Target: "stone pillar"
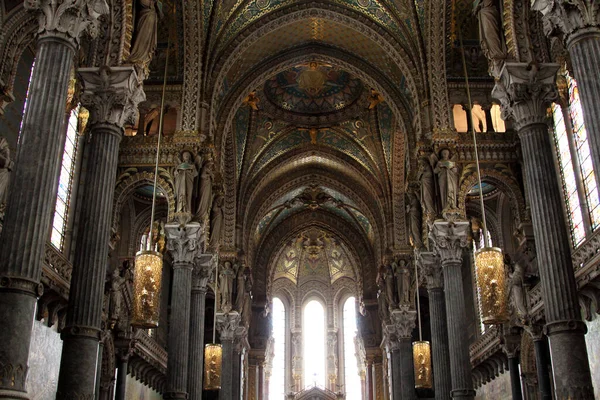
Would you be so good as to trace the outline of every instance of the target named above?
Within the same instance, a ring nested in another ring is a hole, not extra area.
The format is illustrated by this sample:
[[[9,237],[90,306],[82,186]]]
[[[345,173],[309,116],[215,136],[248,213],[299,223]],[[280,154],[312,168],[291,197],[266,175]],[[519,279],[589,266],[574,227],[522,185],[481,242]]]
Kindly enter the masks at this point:
[[[194,262],[200,253],[202,240],[204,234],[203,227],[197,223],[189,223],[182,225],[175,223],[167,223],[165,227],[167,238],[167,247],[173,259],[173,278],[171,308],[168,341],[167,387],[164,395],[164,399],[188,399],[188,380],[190,325],[190,314],[192,275],[194,268]]]
[[[552,392],[550,378],[548,351],[548,347],[545,336],[543,333],[543,327],[538,325],[533,325],[526,328],[533,340],[536,362],[536,367],[539,395],[540,400],[552,400]]]
[[[95,390],[95,373],[98,360],[98,348],[102,318],[103,297],[105,284],[115,183],[118,163],[118,152],[124,125],[136,116],[138,102],[145,98],[133,67],[82,68],[79,72],[85,87],[81,100],[83,104],[90,112],[90,131],[87,158],[86,190],[83,195],[80,219],[83,229],[77,241],[69,294],[69,301],[65,327],[61,333],[63,345],[57,393],[57,398],[93,397]]]
[[[216,262],[215,257],[211,254],[203,254],[194,260],[195,264],[192,274],[192,282],[190,306],[190,331],[189,338],[188,377],[188,392],[190,400],[202,400],[204,352],[205,304],[207,289],[207,284]]]
[[[129,355],[119,355],[117,358],[117,374],[115,392],[115,400],[126,400],[126,382],[127,378],[128,368]]]
[[[245,327],[239,327],[235,335],[233,354],[232,372],[233,382],[233,399],[238,400],[242,398],[242,379],[241,381],[242,373],[242,358],[246,350],[249,346],[247,339],[247,331]]]
[[[504,336],[504,342],[503,349],[508,358],[509,373],[510,375],[512,396],[513,400],[523,400],[521,381],[519,366],[520,361],[519,360],[520,349],[521,335],[517,334],[512,334]]]
[[[540,64],[533,73],[528,64],[506,63],[492,93],[501,103],[503,118],[513,119],[521,140],[523,159],[523,169],[528,183],[527,188],[537,249],[539,270],[542,287],[542,291],[555,383],[555,392],[558,399],[585,399],[594,397],[585,339],[586,327],[581,318],[576,283],[570,251],[570,243],[564,214],[559,182],[553,156],[553,147],[546,122],[546,111],[548,104],[558,98],[554,82],[558,64]],[[598,133],[590,133],[590,137]]]
[[[234,338],[240,322],[240,314],[236,311],[223,314],[217,314],[217,328],[220,334],[220,340],[222,347],[222,362],[221,389],[219,395],[219,400],[234,400],[233,379],[233,366],[234,344]],[[262,399],[262,397],[259,388],[259,398]]]
[[[65,140],[64,119],[68,85],[73,62],[82,32],[95,26],[101,13],[108,12],[108,7],[104,0],[94,0],[87,2],[69,2],[43,0],[34,2],[25,2],[24,6],[40,15],[36,54],[36,63],[31,79],[27,108],[23,117],[23,125],[17,150],[16,163],[13,169],[0,242],[0,320],[7,329],[0,329],[0,363],[4,371],[0,378],[0,398],[27,399],[25,384],[28,368],[29,349],[37,297],[41,295],[43,287],[40,283],[42,263],[57,191],[59,173]]]
[[[450,222],[442,220],[434,222],[430,237],[435,245],[436,252],[440,257],[443,270],[448,329],[452,388],[451,394],[453,398],[466,399],[474,399],[475,393],[473,387],[469,349],[469,343],[467,338],[466,323],[465,297],[462,274],[462,251],[468,244],[468,233],[470,229],[469,221],[462,221]]]
[[[373,357],[367,357],[366,364],[366,393],[365,400],[374,400],[374,393],[375,387],[374,376],[374,372],[373,370],[374,366]]]
[[[595,171],[600,171],[600,101],[600,82],[598,78],[600,74],[600,14],[597,9],[597,3],[593,0],[582,0],[575,3],[545,0],[534,0],[531,7],[542,12],[550,34],[560,36],[569,52],[571,64],[573,68],[574,76],[577,82],[584,113],[583,114],[589,141],[593,164]],[[597,173],[596,179],[599,188],[600,186],[600,177]]]
[[[416,399],[414,370],[412,346],[412,332],[416,325],[416,311],[409,310],[407,306],[403,306],[399,309],[393,310],[390,313],[391,324],[384,326],[385,331],[386,343],[391,354],[392,384],[392,391],[394,400],[412,400]]]
[[[257,400],[262,399],[262,391],[260,387],[262,383],[262,379],[260,376],[262,372],[261,367],[265,361],[264,350],[258,349],[250,349],[248,357],[249,357],[248,380],[248,400]]]
[[[443,273],[440,259],[432,253],[426,252],[420,252],[418,260],[420,264],[421,273],[426,279],[429,298],[432,354],[434,392],[436,400],[449,399],[452,388],[448,334],[448,329],[443,284]]]

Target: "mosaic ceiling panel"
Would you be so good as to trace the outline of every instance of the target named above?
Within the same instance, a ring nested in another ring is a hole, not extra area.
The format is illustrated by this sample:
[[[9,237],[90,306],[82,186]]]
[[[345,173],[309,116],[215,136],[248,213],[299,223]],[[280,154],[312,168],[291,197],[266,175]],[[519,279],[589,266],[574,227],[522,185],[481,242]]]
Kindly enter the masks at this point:
[[[264,92],[269,101],[288,111],[305,114],[320,114],[338,111],[354,103],[360,96],[363,90],[362,81],[352,76],[347,72],[328,65],[319,64],[315,62],[297,66],[278,74],[265,82]]]
[[[396,125],[395,118],[391,109],[386,103],[381,103],[377,110],[378,119],[382,144],[387,167],[390,175],[392,174],[392,138],[395,133]]]

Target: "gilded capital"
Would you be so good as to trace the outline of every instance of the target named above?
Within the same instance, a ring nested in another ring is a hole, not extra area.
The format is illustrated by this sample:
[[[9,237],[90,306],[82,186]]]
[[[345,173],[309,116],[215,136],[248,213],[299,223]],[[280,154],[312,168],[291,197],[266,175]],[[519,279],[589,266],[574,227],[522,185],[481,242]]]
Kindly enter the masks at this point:
[[[98,68],[79,68],[78,73],[84,86],[81,98],[82,105],[90,112],[89,124],[111,124],[121,128],[128,123],[135,124],[138,113],[138,104],[145,100],[145,94],[133,67],[112,67],[105,66]]]
[[[435,251],[440,257],[442,266],[459,263],[462,263],[462,254],[463,248],[467,247],[469,243],[469,235],[470,225],[468,221],[452,221],[438,220],[433,223],[429,238],[434,242]]]
[[[24,4],[24,8],[37,13],[39,26],[38,32],[39,38],[54,37],[60,38],[69,41],[74,47],[78,47],[81,34],[85,31],[93,37],[97,35],[99,23],[99,17],[109,13],[109,7],[106,0],[25,0]]]

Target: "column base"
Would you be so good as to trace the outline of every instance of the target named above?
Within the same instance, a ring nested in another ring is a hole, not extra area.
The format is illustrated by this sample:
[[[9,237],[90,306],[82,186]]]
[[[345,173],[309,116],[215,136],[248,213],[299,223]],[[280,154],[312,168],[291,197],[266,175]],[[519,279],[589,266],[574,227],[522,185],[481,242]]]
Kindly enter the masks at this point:
[[[456,389],[451,391],[451,397],[454,399],[474,399],[475,395],[476,395],[476,391],[471,389]]]
[[[83,399],[94,399],[94,395],[96,384],[96,376],[98,357],[98,348],[99,344],[98,340],[90,337],[70,335],[64,338],[57,394],[56,399],[60,400]]]
[[[29,400],[30,398],[28,394],[24,392],[21,392],[9,390],[0,390],[0,399],[15,400]]]

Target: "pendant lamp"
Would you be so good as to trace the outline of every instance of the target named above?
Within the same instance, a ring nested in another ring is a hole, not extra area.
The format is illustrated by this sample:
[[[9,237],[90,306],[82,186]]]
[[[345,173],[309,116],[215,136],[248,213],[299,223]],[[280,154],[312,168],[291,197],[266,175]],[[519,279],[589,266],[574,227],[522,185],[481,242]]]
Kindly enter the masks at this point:
[[[424,341],[422,338],[422,328],[420,310],[419,287],[419,278],[417,264],[415,260],[415,291],[417,307],[417,312],[419,332],[419,341],[413,342],[413,358],[415,382],[415,388],[420,389],[427,389],[432,388],[431,350],[429,341]]]
[[[216,343],[216,317],[218,306],[218,271],[218,260],[215,273],[214,291],[215,295],[213,327],[213,334],[212,343],[205,345],[204,354],[204,379],[203,386],[204,390],[208,391],[221,390],[222,354],[222,345]]]

